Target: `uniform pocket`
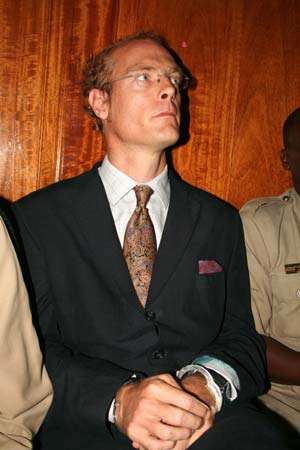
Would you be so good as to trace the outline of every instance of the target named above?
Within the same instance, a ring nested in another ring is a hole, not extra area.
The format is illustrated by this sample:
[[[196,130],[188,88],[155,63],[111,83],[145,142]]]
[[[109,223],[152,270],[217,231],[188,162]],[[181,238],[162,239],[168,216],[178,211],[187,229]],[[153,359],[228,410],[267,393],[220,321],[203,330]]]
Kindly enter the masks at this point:
[[[281,269],[280,273],[275,272],[271,276],[271,283],[273,295],[273,306],[272,321],[275,333],[278,337],[287,338],[298,341],[298,347],[300,347],[299,343],[300,333],[300,273],[290,274],[284,274]]]

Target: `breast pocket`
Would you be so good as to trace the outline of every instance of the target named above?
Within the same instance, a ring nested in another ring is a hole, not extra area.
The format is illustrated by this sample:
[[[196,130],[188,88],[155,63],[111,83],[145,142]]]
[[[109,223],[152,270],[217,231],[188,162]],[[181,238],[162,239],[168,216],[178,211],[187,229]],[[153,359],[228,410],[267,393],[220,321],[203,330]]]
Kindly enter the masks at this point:
[[[273,296],[273,304],[272,325],[277,336],[283,338],[287,338],[292,340],[297,340],[299,348],[300,326],[300,273],[290,274],[286,274],[281,271],[280,273],[276,272],[271,276],[271,281]]]
[[[203,274],[199,274],[195,275],[195,283],[193,295],[188,304],[189,315],[193,315],[196,317],[201,318],[201,322],[206,321],[211,322],[215,324],[223,319],[225,300],[226,296],[225,291],[225,279],[224,272],[217,272],[219,273]]]

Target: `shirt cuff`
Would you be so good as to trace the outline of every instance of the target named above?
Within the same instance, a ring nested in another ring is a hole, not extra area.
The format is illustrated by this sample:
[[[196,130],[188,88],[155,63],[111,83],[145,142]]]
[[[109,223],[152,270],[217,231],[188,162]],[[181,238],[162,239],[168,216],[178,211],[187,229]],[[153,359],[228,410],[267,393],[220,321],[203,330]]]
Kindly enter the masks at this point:
[[[108,414],[108,421],[111,423],[115,423],[115,398],[114,398],[110,406]]]
[[[114,397],[109,408],[108,414],[107,417],[109,422],[114,424],[116,421],[116,416],[115,418],[116,410],[115,412],[116,404],[116,400]],[[141,373],[135,373],[122,384],[124,385],[129,384],[129,383],[138,381],[146,377]]]
[[[239,378],[235,370],[228,364],[216,358],[207,355],[203,355],[194,359],[191,363],[202,366],[211,371],[213,377],[213,371],[225,379],[227,383],[227,385],[224,391],[224,395],[226,400],[232,401],[236,399],[238,395],[240,388],[240,383]],[[215,381],[219,384],[217,380]]]
[[[215,404],[216,412],[219,412],[222,406],[223,402],[223,397],[222,392],[219,386],[215,381],[211,373],[207,369],[200,365],[196,364],[192,364],[182,368],[181,370],[177,371],[176,376],[180,382],[185,376],[189,376],[197,373],[201,373],[205,378],[207,382],[207,386],[210,391],[213,395],[215,399]]]

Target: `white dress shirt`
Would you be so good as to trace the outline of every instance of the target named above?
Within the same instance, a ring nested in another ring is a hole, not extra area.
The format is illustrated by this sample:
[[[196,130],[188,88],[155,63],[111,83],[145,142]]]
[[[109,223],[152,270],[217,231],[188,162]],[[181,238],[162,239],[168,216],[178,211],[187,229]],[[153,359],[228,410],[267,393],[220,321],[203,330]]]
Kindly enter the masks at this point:
[[[146,184],[152,188],[154,192],[149,199],[147,206],[155,230],[157,245],[159,247],[167,215],[170,198],[170,185],[168,175],[168,170],[167,165],[161,173],[152,180],[146,183],[138,183],[119,170],[111,164],[106,155],[102,164],[98,170],[106,192],[117,231],[122,248],[127,224],[136,206],[137,202],[135,193],[133,189],[136,185]]]

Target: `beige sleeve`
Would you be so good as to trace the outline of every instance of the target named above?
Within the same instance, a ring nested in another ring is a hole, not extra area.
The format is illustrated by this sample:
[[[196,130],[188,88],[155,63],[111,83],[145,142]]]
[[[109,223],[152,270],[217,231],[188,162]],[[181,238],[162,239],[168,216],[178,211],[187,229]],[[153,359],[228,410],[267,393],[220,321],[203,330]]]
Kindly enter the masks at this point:
[[[32,448],[31,440],[44,419],[52,400],[52,387],[46,371],[42,363],[42,357],[32,321],[27,292],[20,269],[17,257],[2,219],[0,217],[0,362],[0,449],[11,449],[16,450],[28,448]]]
[[[247,254],[247,258],[250,278],[251,294],[251,301],[253,314],[257,331],[262,334],[269,335],[269,328],[272,312],[272,303],[273,299],[268,267],[270,267],[269,254],[263,235],[253,218],[251,213],[242,209],[240,213],[243,224]]]

